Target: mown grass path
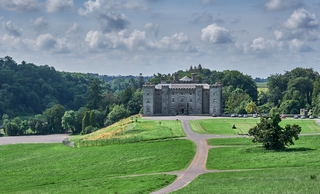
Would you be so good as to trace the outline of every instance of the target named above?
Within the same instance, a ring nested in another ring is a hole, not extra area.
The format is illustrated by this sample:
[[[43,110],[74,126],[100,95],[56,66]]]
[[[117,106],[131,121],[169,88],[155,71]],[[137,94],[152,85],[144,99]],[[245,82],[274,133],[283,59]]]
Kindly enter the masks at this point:
[[[219,172],[216,170],[206,170],[206,163],[208,155],[208,150],[213,146],[208,146],[206,140],[213,138],[229,138],[242,137],[244,136],[228,135],[216,135],[202,134],[198,134],[192,131],[190,127],[188,122],[194,118],[192,117],[181,117],[182,123],[183,128],[187,136],[186,139],[192,140],[197,146],[196,154],[193,160],[185,171],[167,173],[170,174],[174,174],[178,176],[176,180],[171,184],[164,188],[153,193],[158,194],[167,193],[178,190],[184,187],[200,175],[204,173],[211,172]]]

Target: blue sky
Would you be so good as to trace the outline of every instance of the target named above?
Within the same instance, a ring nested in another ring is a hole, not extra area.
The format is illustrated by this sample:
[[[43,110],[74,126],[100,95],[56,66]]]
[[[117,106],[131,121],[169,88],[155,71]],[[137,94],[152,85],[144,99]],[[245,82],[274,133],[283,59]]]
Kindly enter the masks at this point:
[[[253,77],[266,77],[271,74],[282,73],[297,67],[311,68],[320,72],[320,33],[319,29],[320,7],[320,0],[199,0],[51,0],[0,0],[0,57],[10,56],[19,63],[23,60],[40,65],[47,65],[52,66],[61,71],[92,73],[111,75],[151,75],[155,73],[171,73],[201,64],[205,68],[220,71],[227,70],[238,70]]]

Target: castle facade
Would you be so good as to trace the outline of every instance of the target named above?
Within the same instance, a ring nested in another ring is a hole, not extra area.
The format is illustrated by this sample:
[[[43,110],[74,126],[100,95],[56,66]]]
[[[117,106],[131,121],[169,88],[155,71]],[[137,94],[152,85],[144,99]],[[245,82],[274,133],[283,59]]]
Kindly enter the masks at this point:
[[[218,83],[211,85],[204,83],[198,83],[195,74],[192,75],[192,79],[186,76],[178,80],[177,74],[175,74],[175,80],[171,83],[165,83],[163,80],[160,84],[156,85],[147,84],[143,86],[143,116],[154,116],[177,115],[222,115],[222,84]]]

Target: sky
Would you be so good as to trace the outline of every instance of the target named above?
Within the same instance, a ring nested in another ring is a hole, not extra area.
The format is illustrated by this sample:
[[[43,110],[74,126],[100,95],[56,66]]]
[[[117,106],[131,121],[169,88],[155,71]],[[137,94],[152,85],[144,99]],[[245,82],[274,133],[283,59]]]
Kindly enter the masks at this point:
[[[278,73],[282,74],[297,67],[312,68],[316,71],[320,72],[320,22],[320,0],[87,0],[0,0],[0,57],[10,56],[18,63],[24,61],[38,65],[49,65],[60,71],[90,73],[97,73],[103,75],[151,75],[159,73],[164,74],[173,73],[179,70],[185,70],[200,64],[204,68],[220,71],[227,70],[237,70],[254,78],[259,77],[265,78],[272,74]]]

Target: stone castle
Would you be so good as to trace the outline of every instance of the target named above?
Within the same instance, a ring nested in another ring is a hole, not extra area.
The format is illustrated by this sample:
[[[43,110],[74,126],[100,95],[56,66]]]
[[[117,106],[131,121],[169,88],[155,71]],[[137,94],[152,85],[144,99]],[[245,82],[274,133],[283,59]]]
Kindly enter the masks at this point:
[[[147,84],[143,86],[143,116],[153,116],[176,115],[222,115],[222,84],[218,83],[211,85],[204,83],[200,83],[196,79],[196,75],[192,73],[192,79],[186,76],[181,79],[178,79],[178,75],[176,73],[174,76],[174,81],[171,83],[167,83],[162,80],[160,84],[156,85]]]

